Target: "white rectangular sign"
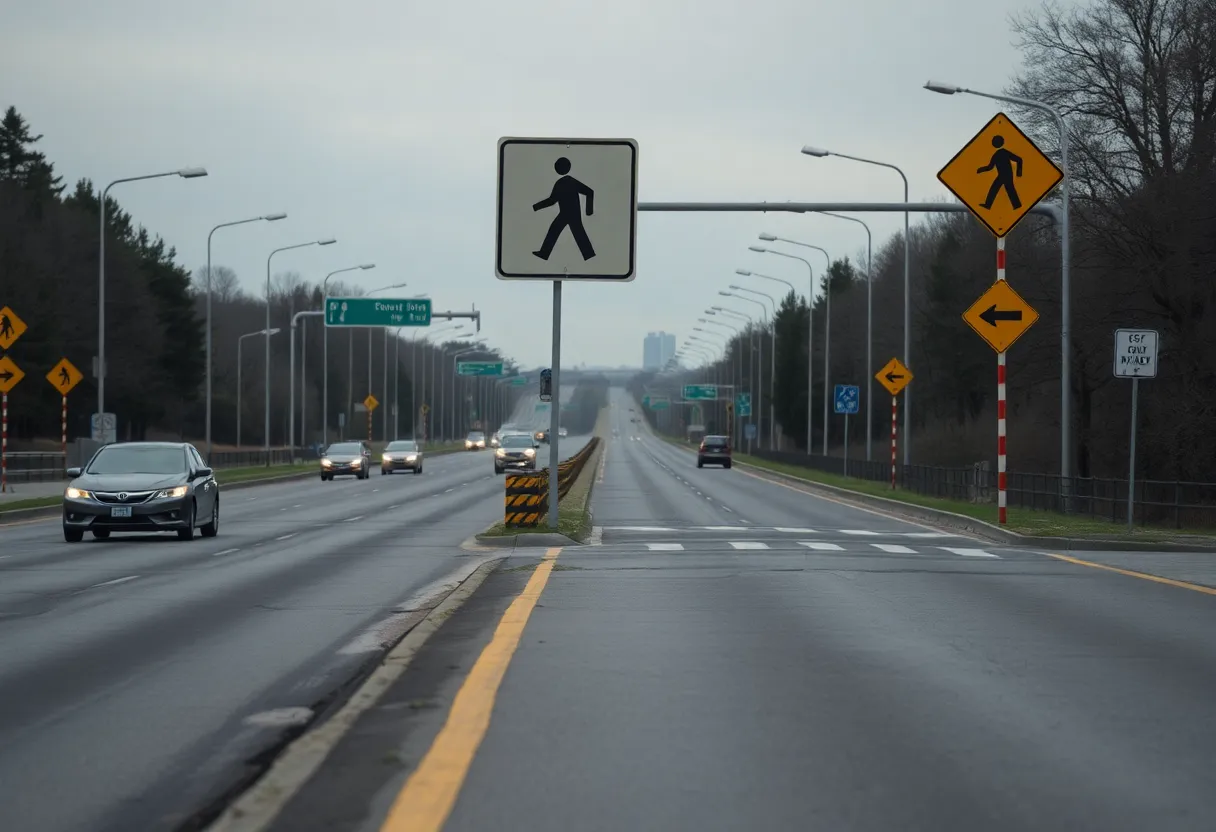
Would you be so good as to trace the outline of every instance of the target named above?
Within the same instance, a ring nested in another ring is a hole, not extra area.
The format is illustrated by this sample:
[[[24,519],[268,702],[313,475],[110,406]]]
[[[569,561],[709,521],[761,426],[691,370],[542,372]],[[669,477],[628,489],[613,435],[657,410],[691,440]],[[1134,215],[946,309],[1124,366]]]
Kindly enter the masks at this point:
[[[1117,329],[1115,335],[1114,376],[1125,378],[1155,378],[1157,374],[1158,334],[1155,330],[1135,329]]]
[[[501,279],[547,280],[632,281],[635,271],[638,143],[631,139],[503,138],[499,139],[496,250],[496,274]]]

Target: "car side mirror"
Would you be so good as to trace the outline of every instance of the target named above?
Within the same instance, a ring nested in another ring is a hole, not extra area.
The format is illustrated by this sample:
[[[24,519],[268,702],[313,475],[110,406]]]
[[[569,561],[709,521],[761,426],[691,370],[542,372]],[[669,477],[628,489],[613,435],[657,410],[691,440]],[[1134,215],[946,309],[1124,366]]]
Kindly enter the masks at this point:
[[[79,467],[71,467],[66,470],[66,476],[70,479],[74,479],[82,476],[82,469]]]
[[[191,479],[198,479],[210,477],[213,473],[213,469],[206,467],[197,469],[193,473]]]

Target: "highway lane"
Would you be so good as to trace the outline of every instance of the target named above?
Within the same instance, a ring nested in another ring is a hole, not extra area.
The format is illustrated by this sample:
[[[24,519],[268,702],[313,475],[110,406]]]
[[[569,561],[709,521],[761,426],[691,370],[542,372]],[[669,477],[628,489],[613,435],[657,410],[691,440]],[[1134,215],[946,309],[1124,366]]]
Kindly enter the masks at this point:
[[[470,571],[486,556],[459,549],[459,543],[502,517],[502,479],[493,474],[490,450],[427,458],[423,475],[402,474],[322,483],[318,478],[225,492],[219,536],[184,543],[171,537],[132,536],[65,544],[57,519],[0,527],[0,790],[0,829],[169,830],[248,771],[246,763],[279,740],[292,721],[308,716],[418,617],[408,614],[426,596]],[[562,454],[576,450],[587,437],[568,440]]]
[[[370,710],[273,826],[278,830],[373,829],[449,830],[537,829],[1159,830],[1209,829],[1216,806],[1216,728],[1209,699],[1216,680],[1216,597],[1181,586],[1164,585],[958,537],[914,537],[923,527],[843,506],[732,471],[698,470],[688,457],[623,432],[608,444],[604,478],[592,498],[603,545],[566,548],[533,576],[540,554],[514,554],[422,650],[403,678]],[[714,522],[720,505],[738,505],[740,519]],[[427,702],[427,708],[401,710],[401,702]]]

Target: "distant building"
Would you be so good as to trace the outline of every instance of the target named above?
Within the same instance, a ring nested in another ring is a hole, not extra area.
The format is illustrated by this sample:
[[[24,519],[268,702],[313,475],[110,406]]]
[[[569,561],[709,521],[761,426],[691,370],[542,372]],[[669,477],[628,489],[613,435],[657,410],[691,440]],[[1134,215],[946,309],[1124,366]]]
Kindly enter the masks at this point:
[[[676,347],[674,334],[670,334],[663,332],[651,332],[644,338],[643,371],[657,371],[663,368],[670,359],[674,357]]]

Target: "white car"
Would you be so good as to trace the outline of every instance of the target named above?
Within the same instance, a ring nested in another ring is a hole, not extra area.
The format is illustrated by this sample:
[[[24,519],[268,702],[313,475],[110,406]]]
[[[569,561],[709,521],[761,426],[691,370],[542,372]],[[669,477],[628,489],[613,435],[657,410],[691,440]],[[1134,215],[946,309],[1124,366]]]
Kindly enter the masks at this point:
[[[560,427],[558,433],[559,437],[565,437],[569,434],[565,427]]]

